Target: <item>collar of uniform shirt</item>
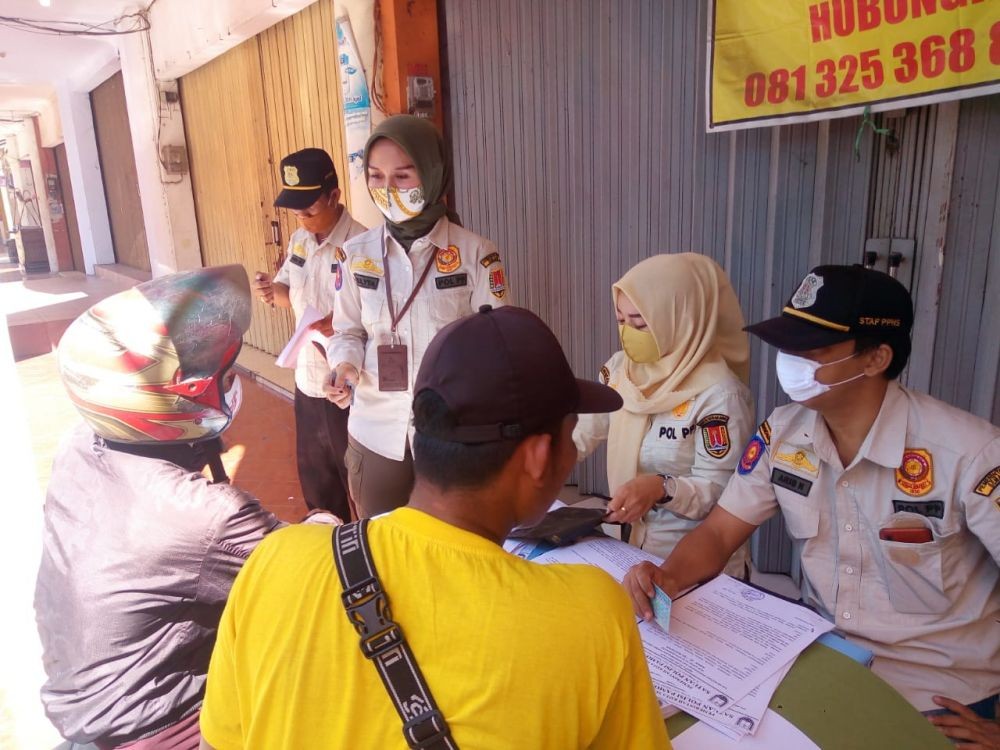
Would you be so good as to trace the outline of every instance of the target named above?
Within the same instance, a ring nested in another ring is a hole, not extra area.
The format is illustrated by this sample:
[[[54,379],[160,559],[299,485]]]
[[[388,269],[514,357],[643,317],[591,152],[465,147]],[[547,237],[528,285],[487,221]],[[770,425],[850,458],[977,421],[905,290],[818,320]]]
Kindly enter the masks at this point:
[[[425,241],[438,248],[448,248],[449,240],[447,225],[447,217],[441,217],[428,234],[414,241],[410,248],[419,243],[423,244]],[[385,240],[383,247],[384,257],[387,253],[391,242],[393,246],[399,247],[406,255],[409,252],[389,233],[387,228],[383,228]]]
[[[901,388],[896,381],[890,381],[880,410],[853,463],[857,464],[863,458],[885,467],[894,469],[899,466],[905,447],[908,411]],[[805,426],[803,437],[807,440],[811,439],[815,449],[821,458],[830,462],[837,452],[828,428],[819,412],[813,412],[814,421],[811,427]]]

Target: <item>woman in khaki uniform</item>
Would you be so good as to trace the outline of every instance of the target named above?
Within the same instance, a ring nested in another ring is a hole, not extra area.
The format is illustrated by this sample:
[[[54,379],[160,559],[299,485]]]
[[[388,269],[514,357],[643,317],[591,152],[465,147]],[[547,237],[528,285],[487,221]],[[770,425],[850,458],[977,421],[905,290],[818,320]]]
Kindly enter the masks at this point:
[[[350,492],[363,518],[406,505],[414,482],[410,446],[412,385],[427,346],[441,328],[487,304],[497,308],[509,302],[509,291],[499,253],[492,242],[463,228],[443,201],[450,181],[450,165],[441,136],[429,121],[406,114],[388,118],[374,131],[366,147],[364,160],[369,192],[386,219],[385,225],[371,229],[344,244],[343,286],[334,303],[333,335],[326,356],[333,371],[328,396],[344,408],[352,402],[346,460]]]
[[[691,253],[652,256],[636,265],[612,287],[622,347],[601,369],[601,379],[622,394],[625,407],[612,415],[582,415],[574,435],[581,461],[603,441],[608,440],[609,521],[633,524],[631,543],[665,558],[684,534],[696,527],[714,505],[736,467],[740,449],[754,431],[752,398],[747,386],[749,350],[740,304],[724,271],[707,256]],[[732,556],[725,572],[744,578],[749,558],[745,545]]]

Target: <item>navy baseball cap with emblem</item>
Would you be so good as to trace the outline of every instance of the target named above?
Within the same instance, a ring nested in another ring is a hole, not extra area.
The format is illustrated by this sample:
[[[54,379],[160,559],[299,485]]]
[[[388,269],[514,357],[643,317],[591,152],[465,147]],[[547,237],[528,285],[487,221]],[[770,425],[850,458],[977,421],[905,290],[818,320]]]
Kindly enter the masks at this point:
[[[455,418],[453,424],[430,429],[415,416],[415,431],[442,440],[469,444],[516,440],[537,432],[569,414],[614,412],[621,408],[623,401],[616,391],[605,385],[575,377],[556,337],[541,319],[526,309],[510,306],[497,309],[485,304],[478,312],[453,322],[438,332],[426,350],[414,386],[416,398],[425,390],[432,390],[444,400]]]
[[[279,174],[282,184],[282,190],[274,202],[275,207],[301,210],[310,207],[327,189],[338,187],[338,178],[331,158],[325,150],[317,148],[307,148],[288,155],[281,160]]]
[[[813,268],[790,298],[779,316],[748,326],[744,329],[779,349],[792,352],[818,349],[863,336],[909,336],[913,321],[913,306],[909,292],[901,283],[887,274],[857,265],[827,265]]]

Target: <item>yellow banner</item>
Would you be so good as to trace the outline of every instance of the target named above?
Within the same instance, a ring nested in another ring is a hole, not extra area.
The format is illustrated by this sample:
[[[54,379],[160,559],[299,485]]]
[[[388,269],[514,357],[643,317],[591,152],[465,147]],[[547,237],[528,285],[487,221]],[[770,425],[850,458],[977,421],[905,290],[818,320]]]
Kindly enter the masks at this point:
[[[1000,0],[714,0],[709,58],[708,129],[725,130],[844,116],[860,112],[867,106],[881,110],[1000,92]]]

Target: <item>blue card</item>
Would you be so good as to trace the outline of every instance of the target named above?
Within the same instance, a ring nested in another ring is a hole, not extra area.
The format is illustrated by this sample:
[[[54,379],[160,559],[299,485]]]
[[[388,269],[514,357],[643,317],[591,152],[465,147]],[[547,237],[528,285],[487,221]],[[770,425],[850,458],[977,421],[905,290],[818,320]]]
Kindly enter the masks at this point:
[[[672,600],[664,591],[654,584],[654,595],[651,601],[655,621],[664,631],[668,631],[672,604]]]

